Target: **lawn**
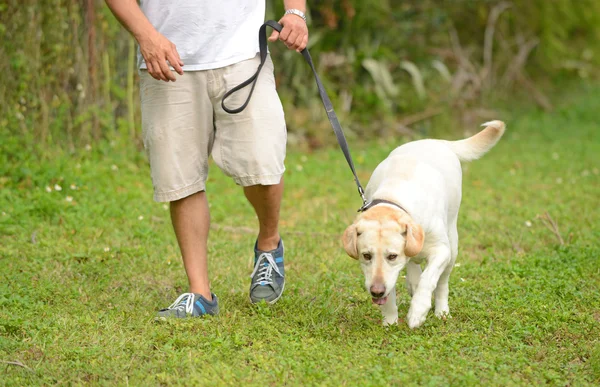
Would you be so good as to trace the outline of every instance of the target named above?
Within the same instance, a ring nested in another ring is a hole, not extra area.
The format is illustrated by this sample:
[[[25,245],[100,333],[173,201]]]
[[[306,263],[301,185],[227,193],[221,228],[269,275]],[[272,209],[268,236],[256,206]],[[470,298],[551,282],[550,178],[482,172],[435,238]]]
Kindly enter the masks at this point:
[[[600,127],[598,123],[599,90],[590,86],[563,98],[552,114],[530,109],[500,111],[508,130],[498,146],[482,159],[464,166],[463,201],[459,224],[461,242],[458,262],[450,281],[451,318],[443,322],[430,314],[423,327],[411,331],[402,319],[397,327],[381,327],[381,315],[364,290],[359,265],[345,255],[340,242],[341,233],[353,219],[360,202],[341,152],[335,148],[304,154],[291,149],[287,159],[286,192],[282,212],[282,232],[286,245],[286,291],[277,305],[250,305],[248,297],[256,220],[240,189],[213,167],[208,185],[213,220],[209,248],[212,289],[220,298],[221,315],[202,319],[154,322],[155,310],[169,305],[187,285],[165,205],[153,202],[145,154],[104,143],[73,152],[52,151],[52,157],[39,157],[5,144],[0,158],[0,385],[76,384],[143,385],[169,384],[204,385],[254,384],[259,385],[523,385],[527,384],[590,385],[600,384],[600,211]],[[363,183],[396,143],[375,140],[366,144],[350,141]],[[410,298],[399,285],[399,313],[405,316]],[[547,227],[549,218],[558,224],[558,233]]]

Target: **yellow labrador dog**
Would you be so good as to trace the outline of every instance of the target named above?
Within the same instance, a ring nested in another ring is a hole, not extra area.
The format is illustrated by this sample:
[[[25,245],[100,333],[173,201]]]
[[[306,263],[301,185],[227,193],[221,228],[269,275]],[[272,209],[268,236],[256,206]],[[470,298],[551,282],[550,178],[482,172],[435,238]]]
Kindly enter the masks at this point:
[[[385,325],[396,323],[398,318],[395,287],[399,273],[406,266],[406,286],[412,298],[406,321],[411,329],[423,324],[431,307],[432,295],[435,294],[435,314],[439,317],[449,314],[448,297],[448,281],[458,253],[457,219],[461,200],[462,170],[460,162],[474,160],[482,156],[494,146],[504,133],[505,125],[501,120],[484,123],[485,129],[470,138],[458,141],[449,141],[428,139],[407,143],[395,149],[375,170],[366,188],[365,193],[368,204],[343,234],[343,245],[348,255],[360,261],[365,277],[366,288],[371,294],[373,302],[381,308]],[[422,271],[420,263],[426,261],[426,268]]]

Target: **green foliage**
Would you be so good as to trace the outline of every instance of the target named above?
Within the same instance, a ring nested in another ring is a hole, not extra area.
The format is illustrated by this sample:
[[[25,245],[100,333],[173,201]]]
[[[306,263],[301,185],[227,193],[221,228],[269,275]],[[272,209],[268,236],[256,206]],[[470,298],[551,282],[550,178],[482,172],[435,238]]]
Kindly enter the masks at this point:
[[[482,64],[485,44],[485,33],[490,13],[502,1],[490,0],[458,1],[419,0],[328,0],[309,3],[310,48],[320,73],[344,125],[352,135],[393,135],[398,122],[408,115],[433,108],[448,107],[464,115],[465,109],[490,106],[490,97],[512,96],[513,91],[523,89],[522,74],[527,74],[546,89],[560,77],[593,77],[600,62],[597,52],[600,39],[600,2],[593,0],[513,0],[495,25],[492,67],[488,69]],[[103,138],[140,142],[135,128],[139,120],[135,66],[127,60],[135,49],[128,34],[118,23],[102,1],[51,0],[43,2],[26,2],[8,0],[0,4],[0,66],[0,136],[21,135],[23,148],[33,143],[45,146],[67,146],[72,150]],[[330,135],[311,74],[300,56],[279,45],[271,45],[277,74],[277,82],[287,115],[289,129],[296,137],[309,139],[314,147],[328,141]],[[269,0],[267,17],[277,19],[283,12],[283,1]],[[540,40],[519,64],[518,50],[533,39]],[[464,51],[458,54],[449,36],[454,28]],[[465,74],[464,59],[472,63]],[[543,97],[536,101],[547,107]],[[415,129],[425,130],[426,124]]]
[[[114,132],[114,120],[130,107],[124,106],[122,95],[112,91],[125,88],[126,80],[135,70],[122,66],[125,62],[116,58],[126,51],[128,38],[101,0],[93,0],[93,8],[87,9],[84,2],[69,0],[53,0],[40,3],[9,0],[2,5],[4,9],[0,14],[0,38],[4,42],[0,47],[0,70],[4,75],[0,83],[0,135],[22,134],[22,147],[33,143],[45,145],[81,146],[103,137],[107,137]]]
[[[403,116],[435,106],[449,106],[461,112],[467,107],[488,106],[504,94],[509,101],[516,90],[526,89],[523,79],[530,73],[533,79],[545,85],[570,76],[585,78],[592,76],[600,63],[600,58],[592,55],[598,48],[600,33],[600,3],[594,0],[574,1],[519,0],[510,2],[484,0],[478,1],[374,1],[330,0],[315,4],[310,10],[311,50],[319,66],[319,71],[347,128],[354,133],[372,135],[394,134],[393,129]],[[294,112],[288,119],[290,128],[315,137],[329,132],[326,124],[317,113],[319,102],[314,84],[305,82],[312,77],[298,56],[274,46],[281,94],[286,110]],[[485,32],[489,25],[490,11],[504,4],[510,6],[491,27],[494,33],[490,48],[493,58],[488,70],[484,63]],[[540,40],[530,55],[521,56],[520,49],[534,39]],[[454,28],[463,52],[457,52],[450,37]],[[547,108],[549,104],[541,93],[536,102]],[[277,1],[272,15],[279,14],[282,10]],[[472,87],[458,86],[462,83],[480,83]]]
[[[553,114],[513,108],[502,114],[509,127],[499,144],[482,159],[464,166],[463,200],[459,225],[461,240],[459,257],[450,282],[451,319],[440,321],[431,314],[423,327],[411,332],[405,324],[383,329],[380,314],[364,290],[357,262],[345,256],[338,239],[360,203],[344,159],[338,149],[320,150],[308,155],[290,151],[281,226],[286,243],[286,291],[279,304],[251,306],[247,296],[253,244],[257,220],[239,187],[213,167],[208,185],[213,220],[209,248],[212,289],[221,297],[221,315],[213,318],[153,323],[154,310],[168,305],[187,285],[166,207],[151,200],[151,186],[144,155],[102,143],[77,153],[57,152],[52,159],[0,159],[0,360],[2,364],[2,385],[93,384],[124,385],[265,385],[286,383],[292,385],[597,385],[600,381],[598,242],[600,237],[599,190],[597,108],[600,96],[593,84],[583,93],[566,97]],[[397,143],[381,140],[354,147],[357,169],[363,181]],[[548,211],[557,222],[566,244],[562,246],[537,216]],[[402,317],[408,309],[408,296],[399,283],[399,309]]]

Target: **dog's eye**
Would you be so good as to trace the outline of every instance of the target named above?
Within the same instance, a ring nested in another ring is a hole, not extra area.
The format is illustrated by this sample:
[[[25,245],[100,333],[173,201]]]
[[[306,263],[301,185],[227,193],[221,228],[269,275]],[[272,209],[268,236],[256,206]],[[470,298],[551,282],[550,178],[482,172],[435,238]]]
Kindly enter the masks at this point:
[[[371,254],[367,253],[363,253],[363,257],[366,261],[370,261],[372,258]]]
[[[397,258],[397,254],[391,254],[389,255],[388,255],[387,259],[391,261],[393,261]]]

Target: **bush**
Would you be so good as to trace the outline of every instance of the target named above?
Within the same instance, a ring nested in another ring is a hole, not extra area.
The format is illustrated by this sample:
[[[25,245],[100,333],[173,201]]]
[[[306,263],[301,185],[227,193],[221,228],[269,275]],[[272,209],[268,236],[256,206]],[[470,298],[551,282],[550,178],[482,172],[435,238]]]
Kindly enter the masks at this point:
[[[435,114],[437,108],[447,106],[463,113],[474,107],[485,106],[490,89],[496,94],[525,88],[543,108],[551,109],[551,103],[537,85],[568,77],[591,78],[600,60],[594,53],[600,40],[600,2],[593,0],[516,0],[511,3],[487,0],[453,1],[425,0],[327,0],[311,4],[309,18],[311,38],[310,49],[321,76],[347,129],[357,134],[385,134],[384,128],[404,129],[414,113]],[[59,145],[73,148],[104,138],[139,142],[136,127],[139,121],[134,42],[118,23],[101,0],[53,0],[23,3],[15,0],[8,0],[0,5],[0,70],[3,75],[0,85],[0,137],[18,136],[23,144]],[[298,54],[287,51],[280,45],[272,45],[280,94],[286,110],[292,138],[309,139],[315,147],[325,141],[321,133],[330,133],[310,71]],[[283,1],[268,1],[268,17],[277,19],[283,12]]]

